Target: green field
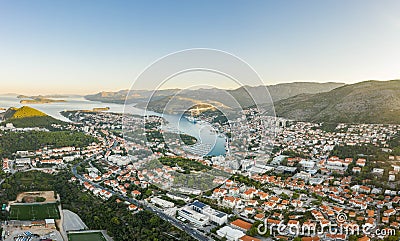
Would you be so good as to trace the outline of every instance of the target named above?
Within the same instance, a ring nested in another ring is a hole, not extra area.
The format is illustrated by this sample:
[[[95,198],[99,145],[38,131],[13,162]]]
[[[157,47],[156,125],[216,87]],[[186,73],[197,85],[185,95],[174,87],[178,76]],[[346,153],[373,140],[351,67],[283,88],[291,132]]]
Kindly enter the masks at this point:
[[[101,232],[94,232],[92,233],[76,233],[68,234],[68,240],[71,241],[106,241],[106,240],[102,234]]]
[[[10,217],[9,215],[10,220],[33,220],[56,219],[60,219],[60,216],[57,204],[51,203],[49,204],[37,204],[15,205],[11,205],[10,212]]]

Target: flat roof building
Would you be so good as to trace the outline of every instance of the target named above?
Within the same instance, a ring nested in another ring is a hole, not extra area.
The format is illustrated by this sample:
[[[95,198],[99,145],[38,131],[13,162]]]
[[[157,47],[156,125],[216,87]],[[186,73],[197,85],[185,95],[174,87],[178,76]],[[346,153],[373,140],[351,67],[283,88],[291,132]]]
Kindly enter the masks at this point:
[[[209,218],[205,215],[195,211],[189,207],[187,206],[184,207],[178,211],[178,215],[183,218],[196,225],[203,226],[207,225],[209,221]]]
[[[225,223],[227,223],[228,217],[228,216],[226,213],[213,209],[208,205],[203,203],[196,200],[192,204],[188,205],[194,210],[207,216],[211,222],[221,225]]]

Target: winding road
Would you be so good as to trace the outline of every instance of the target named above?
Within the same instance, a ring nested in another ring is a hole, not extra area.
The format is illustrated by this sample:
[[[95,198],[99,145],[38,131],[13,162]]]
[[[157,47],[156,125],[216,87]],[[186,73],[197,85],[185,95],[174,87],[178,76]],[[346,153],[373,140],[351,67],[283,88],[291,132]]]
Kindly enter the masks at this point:
[[[78,179],[82,181],[87,182],[97,188],[103,189],[111,193],[119,198],[137,206],[141,206],[144,210],[148,210],[157,215],[164,220],[167,221],[179,229],[185,232],[197,240],[203,241],[207,241],[214,240],[209,237],[188,225],[181,222],[173,217],[169,216],[163,212],[155,208],[151,207],[142,201],[137,200],[123,195],[108,188],[102,186],[89,180],[85,179],[82,175],[78,174],[76,168],[83,163],[91,161],[95,159],[99,155],[97,154],[92,156],[73,166],[71,170],[74,176]]]

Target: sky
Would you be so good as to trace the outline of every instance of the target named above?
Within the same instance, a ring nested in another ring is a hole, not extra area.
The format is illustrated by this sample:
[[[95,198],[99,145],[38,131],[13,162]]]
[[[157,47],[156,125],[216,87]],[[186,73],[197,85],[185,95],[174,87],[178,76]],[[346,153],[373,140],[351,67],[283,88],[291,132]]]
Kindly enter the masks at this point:
[[[168,54],[188,48],[209,48],[223,50],[241,58],[254,68],[266,84],[300,81],[326,82],[331,81],[350,83],[371,79],[382,80],[400,79],[400,1],[351,0],[253,1],[236,0],[170,1],[114,1],[90,0],[84,1],[70,0],[66,1],[38,0],[1,0],[0,8],[0,93],[47,94],[89,94],[101,91],[113,91],[129,88],[140,73],[154,61]],[[232,88],[228,81],[211,80],[219,87]],[[181,80],[165,86],[171,88],[182,84]]]

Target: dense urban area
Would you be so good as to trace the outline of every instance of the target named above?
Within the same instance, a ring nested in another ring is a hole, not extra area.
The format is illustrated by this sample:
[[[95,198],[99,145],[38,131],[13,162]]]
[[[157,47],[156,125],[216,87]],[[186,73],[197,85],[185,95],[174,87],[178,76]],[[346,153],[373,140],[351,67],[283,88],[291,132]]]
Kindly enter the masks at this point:
[[[228,125],[215,122],[213,126],[227,135],[232,143],[241,136],[246,138],[248,145],[233,148],[224,156],[202,156],[195,152],[184,152],[185,148],[201,144],[193,136],[172,134],[164,135],[163,118],[154,116],[146,118],[106,112],[72,111],[62,113],[72,122],[38,127],[19,127],[9,122],[0,128],[0,153],[2,157],[1,187],[2,219],[2,240],[239,240],[243,241],[254,240],[398,240],[400,216],[400,146],[399,125],[368,124],[319,124],[293,121],[281,118],[260,117],[254,109],[248,109]],[[255,131],[268,122],[274,133],[274,142],[264,143],[264,138],[257,135],[242,136],[245,119]],[[235,150],[236,158],[229,157]]]

